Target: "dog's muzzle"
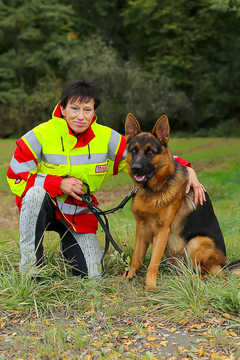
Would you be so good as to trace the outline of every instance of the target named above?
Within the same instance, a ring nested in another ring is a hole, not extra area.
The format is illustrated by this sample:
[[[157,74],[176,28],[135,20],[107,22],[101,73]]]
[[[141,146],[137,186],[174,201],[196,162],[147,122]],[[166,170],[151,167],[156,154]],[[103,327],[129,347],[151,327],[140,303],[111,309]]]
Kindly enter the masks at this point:
[[[143,174],[143,168],[141,164],[139,164],[135,163],[137,164],[132,164],[131,169],[132,172],[134,176],[136,182],[139,183],[144,183],[148,181],[153,175],[153,171],[150,172],[146,174]]]

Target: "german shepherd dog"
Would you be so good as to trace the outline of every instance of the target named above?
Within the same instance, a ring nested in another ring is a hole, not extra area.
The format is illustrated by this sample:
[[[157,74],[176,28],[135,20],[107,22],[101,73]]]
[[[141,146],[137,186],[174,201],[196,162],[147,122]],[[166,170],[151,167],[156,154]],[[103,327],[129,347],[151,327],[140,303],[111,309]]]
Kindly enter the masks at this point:
[[[206,200],[203,205],[195,205],[193,189],[186,195],[186,186],[188,179],[187,169],[174,160],[168,145],[170,128],[167,116],[163,115],[155,124],[151,133],[141,132],[140,126],[134,115],[128,114],[125,125],[127,144],[127,153],[126,162],[128,171],[138,189],[132,203],[132,211],[136,220],[136,236],[134,248],[129,270],[121,277],[130,279],[139,271],[142,261],[151,242],[152,244],[152,254],[146,277],[146,288],[156,286],[157,275],[160,263],[163,255],[176,258],[181,257],[185,258],[187,253],[191,259],[193,266],[198,272],[201,279],[208,274],[215,276],[224,268],[235,269],[236,273],[240,274],[240,259],[226,265],[226,250],[223,236],[209,197],[206,192]]]

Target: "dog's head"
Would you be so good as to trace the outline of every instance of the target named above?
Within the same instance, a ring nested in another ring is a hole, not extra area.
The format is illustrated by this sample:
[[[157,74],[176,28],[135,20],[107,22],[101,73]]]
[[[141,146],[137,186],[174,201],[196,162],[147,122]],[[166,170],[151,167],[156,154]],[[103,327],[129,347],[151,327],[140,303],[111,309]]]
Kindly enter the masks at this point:
[[[137,184],[146,184],[153,176],[161,167],[163,172],[163,165],[166,164],[166,150],[169,139],[169,133],[170,129],[168,119],[166,115],[163,115],[155,124],[151,133],[142,132],[139,124],[133,114],[128,114],[125,125],[125,132],[127,143],[127,151],[128,153],[126,161],[129,173]]]

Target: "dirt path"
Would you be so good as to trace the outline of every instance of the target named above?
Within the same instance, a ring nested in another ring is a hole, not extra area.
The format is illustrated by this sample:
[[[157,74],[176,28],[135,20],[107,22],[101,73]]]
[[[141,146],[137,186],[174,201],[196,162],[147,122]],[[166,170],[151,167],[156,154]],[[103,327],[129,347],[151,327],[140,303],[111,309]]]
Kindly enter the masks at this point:
[[[15,230],[18,228],[19,218],[19,214],[15,201],[15,197],[9,193],[9,194],[5,192],[0,192],[1,201],[0,202],[0,215],[1,213],[0,220],[0,229],[5,230]]]

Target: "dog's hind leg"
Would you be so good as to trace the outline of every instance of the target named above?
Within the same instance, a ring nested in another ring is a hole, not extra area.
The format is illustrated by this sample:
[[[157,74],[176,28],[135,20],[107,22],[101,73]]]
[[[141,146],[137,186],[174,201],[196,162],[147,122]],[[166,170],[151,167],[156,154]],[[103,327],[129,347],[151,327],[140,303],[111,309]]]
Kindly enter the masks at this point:
[[[204,279],[204,275],[209,274],[213,276],[223,273],[221,271],[226,261],[226,257],[221,250],[217,249],[213,240],[208,237],[199,236],[190,240],[186,247],[187,252],[190,256],[192,260],[194,268],[198,268],[200,278]]]

